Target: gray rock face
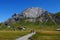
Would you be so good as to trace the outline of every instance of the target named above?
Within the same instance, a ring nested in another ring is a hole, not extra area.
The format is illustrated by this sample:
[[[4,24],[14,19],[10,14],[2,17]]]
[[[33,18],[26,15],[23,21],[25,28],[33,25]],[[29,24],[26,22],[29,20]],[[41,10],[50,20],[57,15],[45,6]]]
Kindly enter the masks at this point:
[[[35,7],[31,7],[33,8],[29,8],[23,12],[23,16],[28,19],[25,20],[29,19],[27,20],[33,22],[35,22],[38,18],[38,21],[42,22],[47,20],[43,20],[47,18],[45,18],[47,14],[47,11],[42,9],[43,8]]]
[[[38,7],[31,7],[33,8],[29,8],[23,12],[24,17],[31,18],[37,18],[38,17],[46,11]]]
[[[22,11],[22,15],[20,14],[16,14],[16,12],[13,16],[12,14],[12,18],[8,19],[5,23],[5,24],[9,24],[10,22],[14,22],[22,20],[23,20],[25,17],[27,21],[34,22],[38,19],[38,20],[42,22],[46,20],[43,19],[45,18],[40,16],[45,16],[46,15],[46,11],[41,8],[37,7],[32,7],[30,8],[29,8],[23,12]]]
[[[16,21],[18,21],[24,19],[23,15],[19,14],[15,14],[11,17]]]
[[[45,10],[41,9],[43,8],[35,7],[31,7],[33,8],[28,8],[28,9],[22,12],[22,16],[21,14],[16,14],[12,15],[12,18],[11,18],[5,22],[5,24],[9,24],[11,22],[16,22],[22,20],[24,20],[25,18],[26,21],[35,22],[38,20],[38,21],[43,22],[47,22],[50,16],[51,20],[53,20],[51,16],[48,15],[49,12]]]
[[[16,14],[12,15],[12,17],[5,21],[4,24],[9,25],[11,23],[17,22],[23,20],[24,19],[23,15],[19,14]]]

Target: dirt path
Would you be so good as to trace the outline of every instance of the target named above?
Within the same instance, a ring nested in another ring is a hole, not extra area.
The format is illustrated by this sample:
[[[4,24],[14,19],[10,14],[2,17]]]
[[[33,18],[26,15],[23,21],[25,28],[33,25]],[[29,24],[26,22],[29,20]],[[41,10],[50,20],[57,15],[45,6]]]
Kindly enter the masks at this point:
[[[31,33],[26,35],[16,39],[17,40],[30,40],[28,38],[35,34],[35,32],[33,32]]]

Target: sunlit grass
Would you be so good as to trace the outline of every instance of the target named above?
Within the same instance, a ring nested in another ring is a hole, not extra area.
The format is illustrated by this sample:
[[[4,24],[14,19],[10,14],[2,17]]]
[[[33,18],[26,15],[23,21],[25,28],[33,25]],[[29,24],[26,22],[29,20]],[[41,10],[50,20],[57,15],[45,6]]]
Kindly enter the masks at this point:
[[[29,33],[29,31],[0,31],[0,40],[14,40],[19,37],[20,37]]]
[[[38,32],[33,36],[30,38],[33,40],[60,40],[60,32],[54,31],[42,31]]]

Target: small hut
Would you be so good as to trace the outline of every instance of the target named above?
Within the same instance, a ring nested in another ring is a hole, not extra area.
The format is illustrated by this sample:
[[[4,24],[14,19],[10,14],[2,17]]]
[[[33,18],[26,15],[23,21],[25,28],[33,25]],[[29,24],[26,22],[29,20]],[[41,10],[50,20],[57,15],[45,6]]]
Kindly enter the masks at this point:
[[[19,30],[23,30],[27,29],[23,26],[20,26],[16,28]]]

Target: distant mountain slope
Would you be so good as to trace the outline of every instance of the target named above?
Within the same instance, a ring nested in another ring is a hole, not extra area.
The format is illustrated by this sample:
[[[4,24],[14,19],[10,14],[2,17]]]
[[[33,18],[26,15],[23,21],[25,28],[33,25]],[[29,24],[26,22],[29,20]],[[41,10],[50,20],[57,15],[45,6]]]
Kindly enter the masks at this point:
[[[29,8],[23,12],[24,17],[33,18],[37,18],[38,17],[46,11],[41,8],[37,7],[31,7],[33,8]]]
[[[52,19],[50,20],[56,24],[57,20],[59,20],[60,20],[60,15],[59,18],[55,18],[58,16],[56,16],[57,14],[53,16],[51,15],[53,14],[49,14],[51,13],[41,8],[37,7],[32,7],[30,8],[29,8],[24,11],[20,14],[16,14],[16,12],[13,16],[12,14],[12,17],[5,21],[4,24],[9,25],[10,23],[17,22],[21,22],[22,20],[27,21],[34,22],[38,21],[42,23],[44,23],[48,22],[49,19]],[[60,22],[60,21],[57,21],[59,22]]]

